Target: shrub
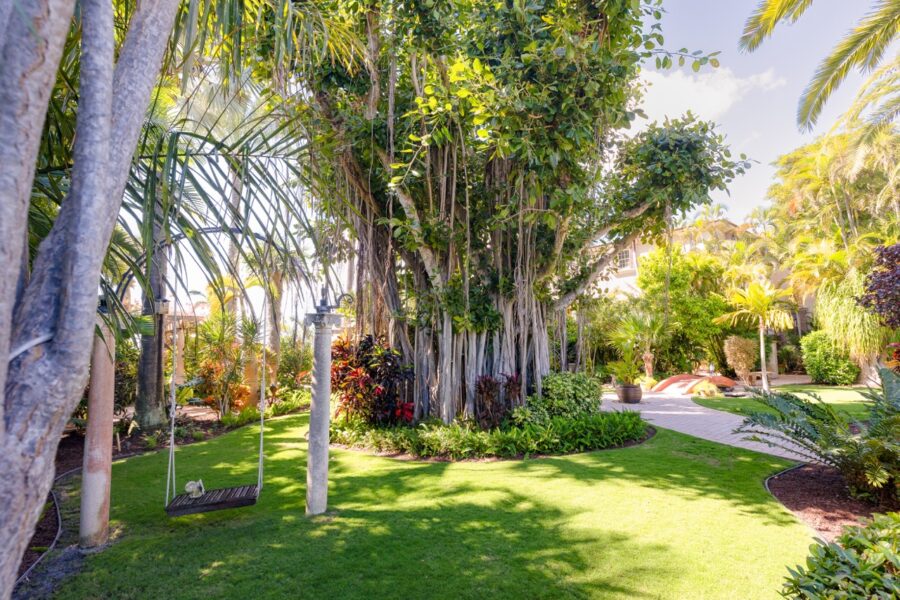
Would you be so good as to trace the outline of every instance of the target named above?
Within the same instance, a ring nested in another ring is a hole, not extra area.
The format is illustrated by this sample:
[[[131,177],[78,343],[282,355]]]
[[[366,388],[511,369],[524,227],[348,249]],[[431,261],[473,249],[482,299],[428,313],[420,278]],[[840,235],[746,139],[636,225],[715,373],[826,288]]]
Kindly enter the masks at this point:
[[[259,409],[255,406],[249,406],[236,413],[226,413],[221,416],[221,424],[228,428],[234,428],[243,426],[260,420],[260,414]]]
[[[803,361],[807,373],[815,383],[838,385],[850,385],[857,380],[860,370],[850,359],[846,351],[841,350],[825,332],[817,331],[804,336],[800,341]]]
[[[876,258],[872,269],[865,280],[865,292],[858,301],[863,306],[878,315],[884,325],[894,329],[900,328],[900,243],[889,246],[883,246],[875,249]]]
[[[641,377],[642,373],[638,361],[637,351],[633,347],[627,346],[619,347],[620,360],[614,361],[608,364],[607,368],[611,374],[615,377],[617,383],[621,385],[633,385]]]
[[[542,379],[542,396],[540,400],[549,416],[573,416],[584,413],[593,413],[599,410],[601,398],[601,387],[598,381],[590,376],[583,373],[563,372],[549,374]]]
[[[693,387],[692,393],[697,396],[706,397],[715,397],[721,395],[719,388],[713,383],[709,381],[702,381],[702,382]]]
[[[870,390],[865,394],[870,401],[868,418],[862,422],[852,423],[847,415],[820,401],[816,394],[808,394],[813,400],[808,400],[791,393],[781,392],[757,395],[757,399],[773,411],[765,413],[753,412],[736,431],[749,434],[749,439],[802,454],[811,459],[838,468],[854,496],[890,505],[895,504],[900,496],[900,376],[884,367],[880,371],[882,390]]]
[[[404,402],[401,396],[401,385],[412,378],[412,370],[401,363],[401,353],[369,335],[356,344],[347,339],[339,339],[333,344],[331,378],[333,387],[339,396],[337,414],[343,414],[349,418],[360,418],[370,424],[388,425],[403,422],[411,422],[413,415],[411,403]]]
[[[595,378],[583,373],[562,372],[549,374],[542,379],[542,395],[529,397],[525,406],[516,407],[510,414],[510,419],[513,424],[520,427],[530,424],[545,425],[553,417],[573,418],[581,415],[594,414],[600,410],[602,386]]]
[[[866,526],[850,526],[833,544],[819,541],[811,546],[806,565],[788,569],[790,574],[783,587],[782,596],[807,599],[900,598],[900,513],[890,513],[882,515],[876,515]]]
[[[508,382],[514,376],[506,376],[506,384],[491,376],[485,375],[476,379],[475,394],[475,405],[476,419],[481,429],[492,429],[497,427],[508,417],[511,404],[508,394],[502,393],[504,387],[508,387]]]
[[[529,423],[520,428],[516,427],[499,428],[487,431],[479,429],[475,424],[458,422],[448,425],[437,422],[425,422],[415,427],[372,427],[359,419],[336,421],[331,424],[331,438],[334,443],[370,449],[379,452],[411,454],[423,458],[436,458],[462,459],[486,457],[501,457],[508,458],[538,454],[561,454],[614,447],[643,438],[646,433],[646,424],[635,411],[583,414],[575,418],[552,417],[545,424]]]
[[[116,406],[116,413],[124,412],[125,407],[133,406],[137,399],[138,377],[138,365],[140,358],[140,348],[130,338],[117,342],[115,361],[115,387],[114,398]]]
[[[275,399],[271,400],[267,407],[266,416],[279,416],[308,409],[311,404],[311,394],[309,390],[302,389],[290,390],[280,390],[278,395]]]
[[[306,390],[291,390],[284,393],[284,397],[278,397],[267,404],[265,416],[269,418],[295,412],[309,408],[311,401],[310,392]],[[221,423],[227,428],[235,428],[259,421],[260,413],[257,406],[248,406],[237,413],[228,413],[222,416]]]
[[[638,383],[641,387],[643,391],[650,391],[659,381],[653,377],[649,377],[645,375],[638,379]]]
[[[784,372],[789,373],[794,373],[801,372],[802,368],[802,360],[800,348],[796,345],[792,343],[788,343],[778,347],[778,359]]]
[[[281,339],[281,350],[277,374],[277,381],[280,388],[295,388],[300,385],[308,382],[312,368],[313,357],[311,347],[303,345],[301,341],[294,342],[289,336]]]
[[[744,384],[750,385],[750,374],[754,369],[759,357],[759,350],[757,342],[743,337],[733,335],[726,338],[724,345],[724,352],[728,366],[732,368]]]

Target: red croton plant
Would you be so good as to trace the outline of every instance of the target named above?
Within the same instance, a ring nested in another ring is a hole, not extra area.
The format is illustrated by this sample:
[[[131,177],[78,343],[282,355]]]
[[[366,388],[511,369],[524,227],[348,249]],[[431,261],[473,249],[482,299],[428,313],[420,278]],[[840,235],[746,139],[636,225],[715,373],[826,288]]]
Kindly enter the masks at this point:
[[[377,340],[371,336],[365,336],[358,344],[347,338],[340,338],[332,345],[332,364],[331,375],[332,387],[339,395],[339,404],[336,414],[351,418],[359,418],[372,425],[391,425],[403,423],[411,423],[414,417],[414,404],[403,399],[407,391],[406,383],[413,377],[411,369],[402,364],[400,353],[390,347],[382,340]]]

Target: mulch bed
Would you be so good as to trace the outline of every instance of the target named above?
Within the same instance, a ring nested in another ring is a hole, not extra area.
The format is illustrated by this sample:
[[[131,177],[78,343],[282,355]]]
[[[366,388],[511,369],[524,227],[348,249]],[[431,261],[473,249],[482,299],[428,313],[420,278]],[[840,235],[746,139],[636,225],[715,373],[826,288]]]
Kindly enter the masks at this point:
[[[877,513],[896,509],[896,507],[874,505],[851,497],[848,489],[838,471],[829,466],[809,464],[786,472],[769,479],[768,484],[771,493],[801,520],[817,532],[819,536],[827,541],[833,541],[847,525],[855,525]]]
[[[29,568],[39,560],[56,538],[59,526],[57,510],[51,494],[48,494],[47,501],[42,516],[39,521],[34,534],[27,548],[20,565],[17,577],[19,577]]]

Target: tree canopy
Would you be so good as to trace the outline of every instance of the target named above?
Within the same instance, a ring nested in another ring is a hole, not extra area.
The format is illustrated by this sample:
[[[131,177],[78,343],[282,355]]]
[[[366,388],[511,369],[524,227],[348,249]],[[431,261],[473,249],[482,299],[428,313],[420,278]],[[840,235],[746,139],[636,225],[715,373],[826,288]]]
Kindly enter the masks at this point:
[[[640,114],[638,75],[642,61],[654,55],[662,44],[657,7],[627,0],[546,2],[378,2],[342,4],[353,29],[366,46],[364,68],[354,70],[323,64],[314,83],[317,114],[332,145],[339,190],[349,189],[350,207],[339,207],[357,238],[359,281],[370,282],[359,290],[358,322],[388,337],[416,362],[416,415],[437,414],[449,422],[459,411],[471,412],[476,376],[514,372],[540,392],[540,378],[550,370],[547,322],[601,277],[617,251],[638,237],[658,235],[669,216],[707,201],[709,189],[720,189],[746,165],[732,157],[711,125],[689,117],[651,127],[628,139],[623,134]]]

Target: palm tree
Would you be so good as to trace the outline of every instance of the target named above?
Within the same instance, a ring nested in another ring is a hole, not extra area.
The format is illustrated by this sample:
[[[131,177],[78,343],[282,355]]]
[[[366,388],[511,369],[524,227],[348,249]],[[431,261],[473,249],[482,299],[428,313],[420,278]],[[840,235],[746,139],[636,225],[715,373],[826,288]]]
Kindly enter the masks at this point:
[[[852,70],[868,71],[877,68],[900,30],[900,0],[875,0],[871,11],[857,23],[821,62],[814,76],[801,96],[797,120],[801,128],[808,129],[814,125],[822,109],[830,96],[840,85]],[[796,22],[811,4],[813,0],[763,0],[746,22],[740,44],[744,50],[755,51],[780,22]],[[889,106],[896,106],[896,99],[886,102]],[[896,86],[890,94],[896,98]]]
[[[766,365],[765,333],[767,328],[778,329],[790,329],[793,325],[793,320],[789,306],[788,301],[792,294],[791,290],[774,288],[769,282],[762,283],[753,282],[745,289],[736,288],[731,290],[728,296],[728,300],[737,310],[718,317],[714,322],[721,323],[729,322],[733,325],[744,323],[758,325],[760,345],[760,357],[763,388],[766,393],[770,391]]]
[[[652,378],[654,374],[654,366],[655,356],[654,352],[671,332],[672,324],[667,321],[662,313],[637,310],[623,316],[610,334],[611,340],[616,347],[621,349],[630,346],[636,347],[640,351],[646,377]]]

